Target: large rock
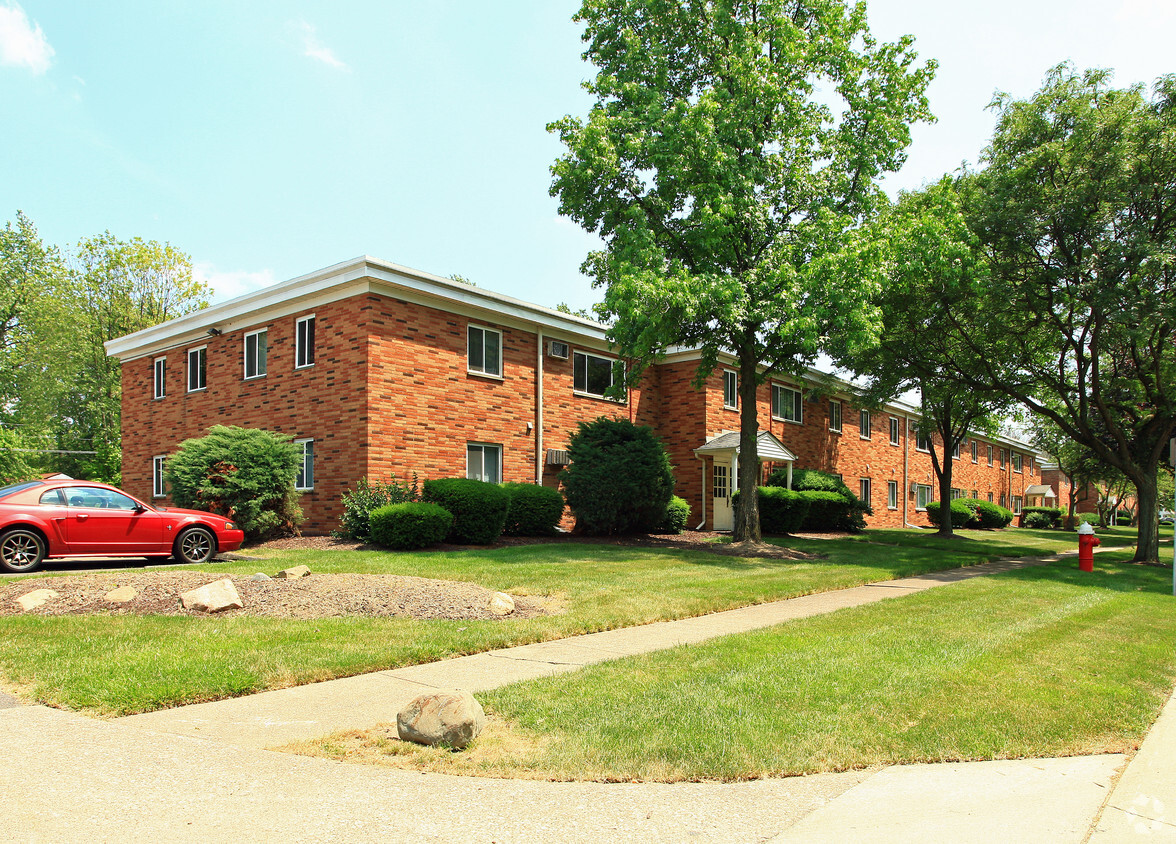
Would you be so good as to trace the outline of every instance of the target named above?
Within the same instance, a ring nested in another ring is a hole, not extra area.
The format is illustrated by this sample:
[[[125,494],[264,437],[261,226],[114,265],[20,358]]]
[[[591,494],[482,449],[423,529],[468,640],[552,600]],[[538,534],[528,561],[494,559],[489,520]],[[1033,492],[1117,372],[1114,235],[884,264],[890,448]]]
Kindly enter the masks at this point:
[[[50,601],[59,597],[59,593],[50,589],[37,589],[21,596],[15,599],[17,604],[21,606],[22,610],[26,612],[40,607]]]
[[[513,597],[506,593],[500,592],[496,592],[491,597],[489,601],[489,609],[492,614],[496,616],[505,616],[514,612],[515,608],[515,603]]]
[[[121,586],[109,592],[105,595],[104,600],[109,603],[127,603],[134,600],[138,594],[137,590],[130,586]]]
[[[182,594],[180,598],[182,606],[186,609],[204,612],[213,613],[233,608],[243,608],[243,602],[229,577],[223,579],[189,591]]]
[[[397,714],[398,737],[402,740],[428,745],[444,745],[460,749],[468,745],[485,727],[486,717],[482,707],[468,691],[459,690],[451,692],[440,692],[418,696]]]
[[[289,568],[278,572],[276,576],[279,579],[289,580],[294,579],[299,579],[310,575],[311,572],[308,566],[304,565]]]

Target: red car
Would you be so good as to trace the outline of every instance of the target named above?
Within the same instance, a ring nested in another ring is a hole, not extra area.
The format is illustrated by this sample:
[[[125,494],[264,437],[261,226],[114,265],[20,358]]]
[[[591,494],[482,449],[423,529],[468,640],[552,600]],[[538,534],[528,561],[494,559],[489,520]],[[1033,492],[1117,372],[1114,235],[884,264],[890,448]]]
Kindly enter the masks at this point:
[[[71,480],[36,480],[0,488],[0,569],[22,573],[36,570],[46,558],[77,556],[141,557],[163,561],[174,555],[178,561],[193,564],[205,563],[220,552],[237,549],[245,539],[242,531],[232,521],[208,512],[171,508],[158,508],[139,501],[113,487],[101,483]]]

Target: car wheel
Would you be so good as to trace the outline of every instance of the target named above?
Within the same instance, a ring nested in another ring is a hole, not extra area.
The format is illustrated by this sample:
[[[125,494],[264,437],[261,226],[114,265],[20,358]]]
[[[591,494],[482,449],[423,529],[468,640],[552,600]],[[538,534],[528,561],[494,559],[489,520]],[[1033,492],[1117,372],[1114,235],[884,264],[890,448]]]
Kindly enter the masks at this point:
[[[37,570],[46,555],[46,544],[40,535],[31,529],[15,528],[4,533],[0,538],[0,568],[10,572],[22,573]]]
[[[216,541],[211,532],[201,527],[193,527],[182,532],[176,540],[175,549],[175,556],[179,561],[189,564],[198,564],[206,562],[214,556],[216,551]]]

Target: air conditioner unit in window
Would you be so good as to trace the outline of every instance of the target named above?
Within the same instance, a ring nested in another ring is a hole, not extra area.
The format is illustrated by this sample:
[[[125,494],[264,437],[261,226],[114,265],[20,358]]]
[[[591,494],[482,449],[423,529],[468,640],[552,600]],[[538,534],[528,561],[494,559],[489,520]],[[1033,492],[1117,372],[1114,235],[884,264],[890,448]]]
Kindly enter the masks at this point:
[[[555,358],[566,360],[569,356],[569,347],[566,342],[551,340],[549,343],[549,356]]]

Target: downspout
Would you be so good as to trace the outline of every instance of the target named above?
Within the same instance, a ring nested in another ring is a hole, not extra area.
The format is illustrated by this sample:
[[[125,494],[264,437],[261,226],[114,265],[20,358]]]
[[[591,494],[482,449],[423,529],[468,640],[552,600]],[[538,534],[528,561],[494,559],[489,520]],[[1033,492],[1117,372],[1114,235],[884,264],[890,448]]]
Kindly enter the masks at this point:
[[[702,520],[694,530],[699,531],[705,526],[707,509],[706,504],[707,497],[706,492],[706,480],[707,476],[705,459],[696,453],[696,457],[702,462],[702,494],[701,498],[702,506]]]
[[[535,422],[536,428],[536,454],[535,459],[536,477],[535,481],[536,485],[542,486],[543,460],[543,361],[544,339],[541,328],[537,334],[536,398]]]
[[[903,420],[904,429],[903,434],[903,446],[904,468],[902,494],[903,506],[903,521],[905,527],[910,527],[921,528],[921,526],[910,523],[908,517],[909,509],[909,434],[910,428],[909,421],[909,417],[904,415]]]

